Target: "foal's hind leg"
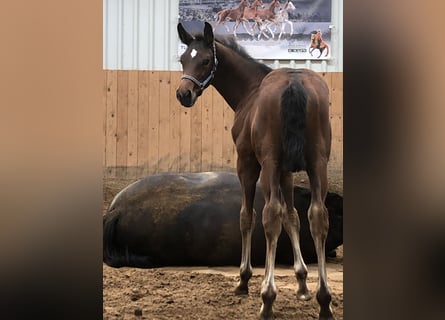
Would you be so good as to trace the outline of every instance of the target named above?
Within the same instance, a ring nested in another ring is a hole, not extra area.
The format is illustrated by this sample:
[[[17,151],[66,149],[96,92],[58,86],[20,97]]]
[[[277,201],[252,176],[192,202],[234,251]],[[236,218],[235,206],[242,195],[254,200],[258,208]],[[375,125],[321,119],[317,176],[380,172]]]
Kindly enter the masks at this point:
[[[242,161],[238,158],[237,168],[242,190],[242,204],[240,212],[240,227],[242,239],[242,254],[240,268],[240,281],[235,290],[235,295],[248,294],[248,282],[252,275],[251,256],[251,239],[255,224],[255,219],[256,213],[253,207],[256,185],[259,175],[260,167],[255,157],[254,156]]]
[[[280,178],[279,173],[274,163],[263,163],[260,181],[264,195],[265,200],[265,204],[262,215],[262,222],[264,229],[266,240],[266,250],[265,273],[265,277],[262,283],[261,290],[262,305],[260,312],[260,320],[266,320],[273,319],[273,304],[276,298],[277,290],[274,281],[275,258],[278,239],[281,232],[283,207],[281,202],[280,183]]]
[[[307,274],[308,273],[307,268],[303,260],[300,247],[299,237],[300,225],[298,213],[294,206],[293,179],[292,173],[288,172],[289,173],[282,173],[281,180],[281,188],[286,208],[283,215],[283,226],[289,237],[292,245],[294,258],[294,269],[296,277],[298,283],[297,298],[301,300],[307,300],[312,299],[306,284]]]
[[[308,213],[311,234],[315,245],[318,262],[318,269],[319,279],[317,289],[316,297],[320,307],[319,320],[330,320],[334,319],[330,305],[331,299],[331,294],[327,282],[327,278],[325,262],[325,243],[327,236],[329,226],[328,211],[324,204],[327,191],[327,161],[320,159],[307,170],[311,186],[311,202]]]

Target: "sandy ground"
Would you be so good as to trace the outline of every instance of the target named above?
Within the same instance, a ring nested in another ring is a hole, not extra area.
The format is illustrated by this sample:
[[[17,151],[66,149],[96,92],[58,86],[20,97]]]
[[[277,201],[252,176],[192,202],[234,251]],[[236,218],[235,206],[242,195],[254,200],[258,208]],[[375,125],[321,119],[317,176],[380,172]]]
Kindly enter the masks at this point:
[[[122,268],[116,269],[103,265],[103,319],[148,319],[152,320],[169,319],[256,319],[261,305],[260,288],[264,273],[264,268],[254,268],[254,274],[250,281],[250,292],[248,296],[235,296],[233,291],[239,279],[239,267],[217,267],[213,268],[199,267],[170,267],[151,269]],[[278,293],[274,307],[276,319],[318,319],[318,308],[315,297],[306,302],[298,301],[295,295],[297,286],[292,267],[288,266],[277,266],[275,276]],[[337,320],[343,319],[343,250],[341,246],[337,251],[337,257],[328,260],[327,270],[329,285],[333,296],[332,303],[334,315]],[[316,263],[309,265],[308,286],[314,297],[318,279]]]

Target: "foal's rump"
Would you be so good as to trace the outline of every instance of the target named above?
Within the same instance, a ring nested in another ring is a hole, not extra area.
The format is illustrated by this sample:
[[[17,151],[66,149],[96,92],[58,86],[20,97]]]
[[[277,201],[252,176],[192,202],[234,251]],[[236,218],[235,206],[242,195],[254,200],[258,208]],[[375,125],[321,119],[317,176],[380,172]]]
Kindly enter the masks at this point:
[[[281,68],[272,71],[264,78],[259,89],[257,115],[255,119],[253,140],[263,141],[262,147],[258,143],[257,153],[264,156],[266,148],[282,146],[281,158],[284,170],[293,172],[306,170],[308,151],[307,146],[314,143],[328,146],[331,143],[324,143],[315,139],[321,139],[327,142],[330,138],[330,130],[328,110],[329,106],[329,90],[322,77],[315,72],[307,69],[300,69]],[[329,154],[329,150],[324,150],[323,154]],[[264,140],[269,142],[264,144]]]

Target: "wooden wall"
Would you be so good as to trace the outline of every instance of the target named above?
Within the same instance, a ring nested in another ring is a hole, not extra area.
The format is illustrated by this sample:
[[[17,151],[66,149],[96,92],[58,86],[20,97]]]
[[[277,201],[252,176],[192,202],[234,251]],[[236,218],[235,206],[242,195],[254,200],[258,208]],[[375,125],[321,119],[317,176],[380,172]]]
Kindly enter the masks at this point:
[[[230,133],[234,114],[225,101],[211,85],[192,108],[181,107],[174,95],[182,73],[177,71],[104,71],[104,134],[105,140],[104,161],[105,177],[134,179],[149,174],[161,172],[194,172],[227,170],[234,171],[236,166],[236,153]],[[343,134],[342,130],[343,98],[343,73],[322,73],[330,88],[331,114],[333,133],[332,153],[329,170],[331,174],[341,178],[343,161]]]

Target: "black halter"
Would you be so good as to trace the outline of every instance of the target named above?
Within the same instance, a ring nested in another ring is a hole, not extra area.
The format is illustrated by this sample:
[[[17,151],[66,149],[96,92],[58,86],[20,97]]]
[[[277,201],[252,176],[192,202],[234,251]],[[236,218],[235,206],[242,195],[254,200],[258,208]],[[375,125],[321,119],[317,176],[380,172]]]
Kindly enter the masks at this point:
[[[218,63],[218,61],[216,55],[216,49],[215,42],[213,42],[213,52],[214,62],[213,67],[208,77],[202,82],[201,82],[194,77],[190,75],[184,74],[182,75],[181,79],[186,79],[190,80],[194,83],[202,90],[203,90],[209,86],[211,81],[214,77]]]

